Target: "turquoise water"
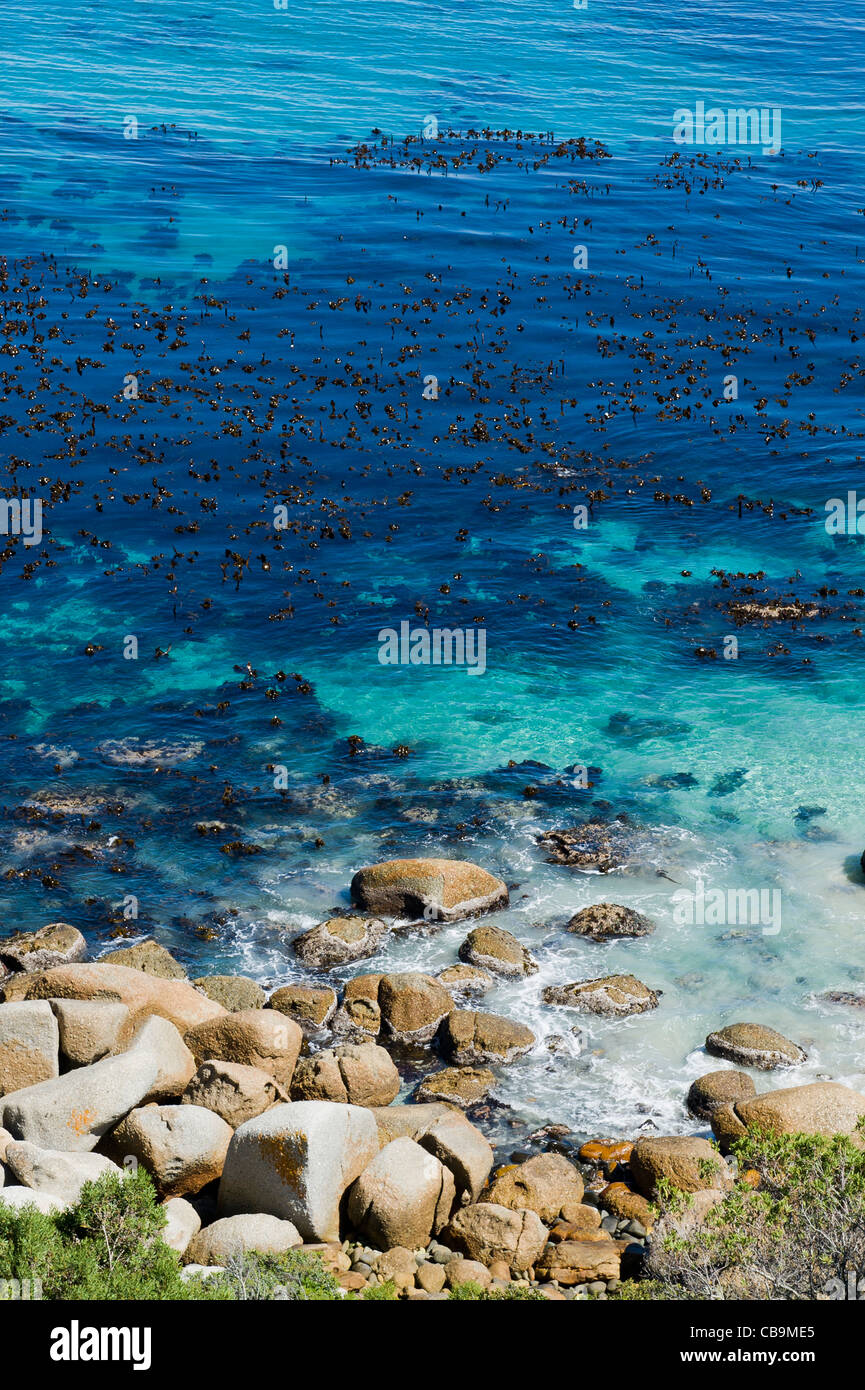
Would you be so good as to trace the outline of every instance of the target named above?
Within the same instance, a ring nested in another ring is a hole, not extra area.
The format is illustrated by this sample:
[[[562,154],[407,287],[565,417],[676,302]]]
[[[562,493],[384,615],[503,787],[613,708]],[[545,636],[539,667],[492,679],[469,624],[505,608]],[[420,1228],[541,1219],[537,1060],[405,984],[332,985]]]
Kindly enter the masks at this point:
[[[346,902],[351,873],[374,859],[416,853],[471,857],[519,886],[499,920],[536,952],[541,973],[489,995],[489,1006],[531,1023],[539,1049],[503,1075],[497,1095],[530,1122],[563,1121],[582,1133],[690,1129],[681,1101],[690,1078],[714,1066],[699,1049],[709,1029],[744,1018],[769,1023],[809,1047],[809,1062],[765,1085],[826,1075],[865,1085],[865,1061],[856,1014],[815,997],[865,979],[862,791],[865,763],[857,738],[863,673],[862,537],[827,534],[824,504],[862,485],[862,191],[861,16],[839,7],[614,6],[331,5],[84,4],[4,7],[3,223],[3,445],[8,484],[45,498],[45,540],[5,559],[0,756],[4,778],[0,906],[7,929],[70,919],[101,949],[118,925],[163,939],[194,971],[240,968],[272,985],[300,976],[289,939]],[[672,114],[697,103],[782,108],[783,153],[675,146]],[[602,877],[548,864],[537,838],[549,828],[626,813],[639,829],[633,869]],[[378,630],[426,615],[431,627],[484,627],[486,672],[380,665]],[[615,1023],[542,1007],[542,985],[627,970],[664,992],[658,1012]],[[782,925],[679,926],[672,894],[701,878],[713,887],[780,891]],[[561,930],[577,908],[604,899],[636,905],[658,923],[647,940],[596,947]],[[381,962],[431,970],[454,960],[464,928],[391,939]],[[793,595],[817,611],[800,623],[737,623],[724,603]],[[239,838],[261,852],[237,859],[219,848]],[[584,792],[570,767],[600,769]],[[219,819],[226,832],[203,837],[195,823]],[[289,529],[273,528],[277,503],[288,505]],[[274,788],[272,766],[287,768],[288,789]]]

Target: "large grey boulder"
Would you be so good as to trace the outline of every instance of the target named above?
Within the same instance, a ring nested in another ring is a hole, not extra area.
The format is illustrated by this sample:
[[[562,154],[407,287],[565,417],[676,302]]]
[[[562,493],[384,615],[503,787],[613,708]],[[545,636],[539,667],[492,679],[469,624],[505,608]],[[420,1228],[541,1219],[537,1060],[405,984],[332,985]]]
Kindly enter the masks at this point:
[[[59,1032],[56,1020],[49,1004],[43,1000],[0,1004],[0,1096],[49,1080],[59,1075]]]
[[[129,1009],[125,1004],[105,999],[86,1000],[72,999],[54,999],[49,1002],[58,1023],[61,1054],[71,1066],[89,1066],[105,1057],[126,1050],[133,1036],[133,1023]]]
[[[277,1011],[262,1009],[232,1011],[192,1029],[185,1036],[185,1041],[199,1065],[208,1060],[230,1061],[258,1068],[272,1076],[281,1087],[288,1091],[304,1035],[296,1022]]]
[[[486,1182],[493,1163],[493,1151],[485,1136],[460,1113],[446,1103],[422,1103],[374,1108],[373,1113],[378,1128],[381,1147],[400,1137],[410,1137],[453,1172],[458,1198],[463,1202],[474,1201]]]
[[[397,1138],[380,1151],[352,1185],[348,1197],[347,1214],[350,1224],[377,1248],[385,1250],[398,1246],[414,1249],[426,1246],[432,1234],[436,1234],[448,1220],[454,1202],[455,1190],[452,1174],[431,1154],[410,1138]]]
[[[432,1154],[452,1172],[455,1181],[457,1196],[462,1203],[474,1202],[485,1185],[492,1167],[494,1156],[492,1148],[483,1133],[461,1115],[455,1112],[436,1120],[418,1136],[417,1141],[422,1147]]]
[[[210,1182],[220,1177],[233,1132],[230,1126],[211,1110],[191,1105],[150,1105],[132,1111],[112,1133],[106,1144],[108,1151],[122,1163],[133,1156],[149,1173],[160,1196],[180,1196],[197,1193]]]
[[[62,1197],[48,1192],[17,1185],[7,1185],[0,1189],[0,1205],[19,1212],[27,1208],[32,1208],[45,1214],[58,1213],[68,1210],[69,1204]]]
[[[163,1018],[151,1017],[143,1024],[130,1047],[125,1052],[7,1095],[0,1103],[0,1122],[13,1136],[50,1149],[83,1152],[92,1150],[103,1136],[132,1110],[147,1100],[180,1094],[194,1073],[194,1063],[176,1029]]]
[[[339,1205],[345,1191],[379,1151],[378,1129],[370,1110],[361,1107],[324,1101],[303,1101],[277,1106],[238,1128],[229,1146],[219,1191],[219,1211],[225,1216],[261,1211],[293,1222],[305,1241],[329,1241],[339,1239]]]
[[[123,965],[99,962],[56,966],[32,975],[11,976],[3,982],[4,999],[105,999],[126,1004],[136,1025],[153,1015],[168,1020],[182,1033],[202,1022],[222,1016],[225,1012],[221,1005],[209,999],[185,980],[160,978]]]
[[[30,1142],[13,1140],[6,1147],[5,1163],[16,1182],[22,1186],[57,1197],[65,1203],[76,1204],[85,1183],[96,1180],[106,1173],[120,1171],[109,1158],[93,1153],[74,1153],[40,1148]]]
[[[289,1097],[269,1074],[259,1068],[231,1062],[212,1060],[202,1063],[181,1097],[181,1103],[205,1107],[221,1117],[226,1123],[235,1128],[278,1104],[287,1102]]]
[[[161,1240],[182,1257],[192,1240],[201,1228],[201,1218],[191,1203],[182,1197],[170,1197],[162,1203],[162,1210],[166,1218],[166,1225],[160,1233]]]
[[[189,1261],[206,1266],[225,1266],[230,1259],[251,1251],[278,1255],[302,1244],[301,1236],[292,1222],[264,1213],[248,1213],[218,1220],[196,1234],[187,1248],[186,1255]]]

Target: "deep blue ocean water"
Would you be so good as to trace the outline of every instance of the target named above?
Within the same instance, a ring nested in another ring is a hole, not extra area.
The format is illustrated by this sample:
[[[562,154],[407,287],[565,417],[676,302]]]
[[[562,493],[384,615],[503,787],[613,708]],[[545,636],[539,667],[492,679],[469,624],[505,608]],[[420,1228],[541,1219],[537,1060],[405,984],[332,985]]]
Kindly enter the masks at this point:
[[[61,919],[82,926],[96,951],[153,933],[197,973],[241,969],[270,985],[301,977],[290,937],[348,903],[350,875],[362,864],[401,854],[470,857],[517,885],[499,921],[538,956],[540,974],[494,990],[487,1004],[534,1027],[539,1049],[503,1076],[496,1095],[531,1122],[564,1121],[582,1133],[691,1129],[681,1102],[689,1080],[712,1066],[700,1048],[709,1029],[744,1018],[769,1023],[808,1046],[808,1064],[767,1084],[824,1076],[865,1084],[860,1014],[817,998],[825,990],[860,991],[865,974],[863,755],[863,537],[826,533],[826,502],[863,484],[863,12],[847,6],[565,5],[254,3],[7,3],[3,21],[1,425],[6,489],[45,499],[42,544],[10,538],[2,569],[0,911],[5,931]],[[632,868],[603,877],[548,864],[537,838],[547,829],[623,813],[637,829]],[[485,629],[486,672],[379,664],[378,631],[401,623]],[[542,1007],[543,984],[629,971],[664,992],[658,1012],[615,1023]],[[783,147],[676,145],[673,113],[697,104],[780,109]],[[711,887],[780,893],[780,931],[753,924],[681,925],[672,895],[701,879]],[[640,907],[658,923],[652,938],[597,947],[562,932],[577,908],[605,899]],[[382,962],[433,970],[453,961],[465,927],[391,939]],[[724,604],[797,599],[802,621],[739,622]],[[260,852],[237,857],[220,848],[239,840]],[[594,768],[587,791],[572,767]]]

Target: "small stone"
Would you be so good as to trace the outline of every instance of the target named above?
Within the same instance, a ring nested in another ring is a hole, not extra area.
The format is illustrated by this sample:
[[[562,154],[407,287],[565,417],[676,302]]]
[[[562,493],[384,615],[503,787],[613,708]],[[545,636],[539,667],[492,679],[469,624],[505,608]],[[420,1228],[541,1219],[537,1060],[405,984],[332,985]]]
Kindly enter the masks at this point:
[[[482,1263],[478,1261],[458,1256],[452,1257],[444,1268],[444,1274],[448,1287],[452,1288],[457,1285],[469,1282],[476,1284],[483,1288],[489,1287],[493,1276],[490,1270]]]
[[[440,1264],[430,1261],[419,1266],[416,1275],[416,1282],[421,1289],[428,1293],[438,1293],[445,1287],[446,1277],[445,1268]]]

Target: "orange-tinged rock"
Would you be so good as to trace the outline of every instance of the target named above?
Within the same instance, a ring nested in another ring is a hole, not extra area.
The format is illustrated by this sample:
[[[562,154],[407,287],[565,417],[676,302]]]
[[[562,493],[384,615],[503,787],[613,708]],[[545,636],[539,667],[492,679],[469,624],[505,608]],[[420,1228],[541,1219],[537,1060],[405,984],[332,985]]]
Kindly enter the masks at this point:
[[[754,1189],[759,1187],[761,1180],[760,1173],[755,1169],[750,1169],[741,1174],[741,1181],[745,1184]]]
[[[629,1162],[634,1145],[632,1141],[620,1141],[613,1143],[606,1143],[596,1140],[585,1143],[579,1151],[579,1157],[581,1161],[588,1162],[599,1166],[604,1165],[608,1166],[618,1162],[624,1164]]]
[[[633,1191],[623,1182],[613,1182],[603,1189],[598,1198],[600,1204],[606,1211],[620,1219],[635,1220],[639,1221],[648,1229],[653,1223],[654,1213],[650,1202],[642,1195]]]

